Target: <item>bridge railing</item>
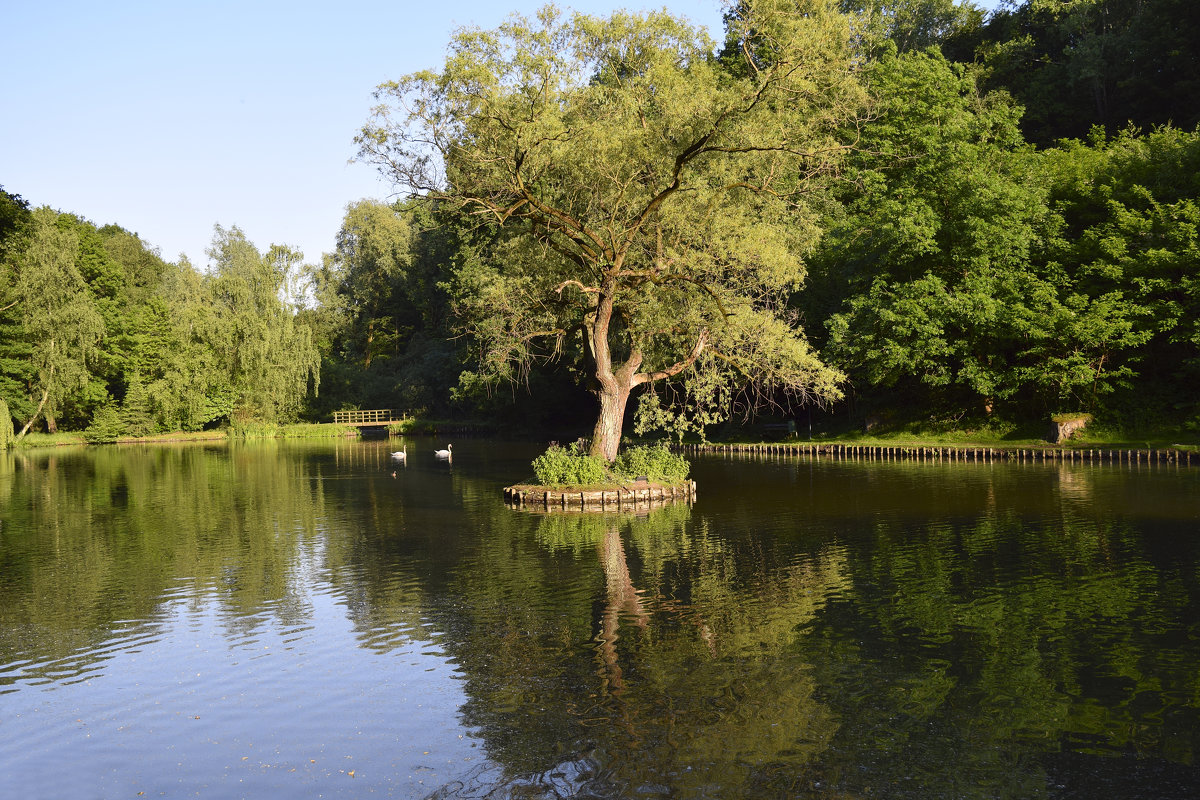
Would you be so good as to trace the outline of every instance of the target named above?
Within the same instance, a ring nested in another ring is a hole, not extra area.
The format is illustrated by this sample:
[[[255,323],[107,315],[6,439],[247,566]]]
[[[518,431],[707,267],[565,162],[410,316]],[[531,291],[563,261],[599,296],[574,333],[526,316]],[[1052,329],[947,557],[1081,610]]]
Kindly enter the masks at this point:
[[[337,411],[333,412],[333,423],[338,424],[360,425],[379,424],[385,424],[400,419],[392,409],[375,409],[373,410],[357,410]]]

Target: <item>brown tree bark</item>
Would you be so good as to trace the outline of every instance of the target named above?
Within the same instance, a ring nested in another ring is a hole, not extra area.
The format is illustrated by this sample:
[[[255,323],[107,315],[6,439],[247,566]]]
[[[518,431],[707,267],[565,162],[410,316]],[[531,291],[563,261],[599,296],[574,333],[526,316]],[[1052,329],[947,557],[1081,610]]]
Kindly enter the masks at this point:
[[[622,434],[624,415],[632,387],[619,385],[614,381],[611,387],[603,387],[595,392],[599,402],[600,409],[593,435],[591,454],[605,459],[611,463],[616,459]]]

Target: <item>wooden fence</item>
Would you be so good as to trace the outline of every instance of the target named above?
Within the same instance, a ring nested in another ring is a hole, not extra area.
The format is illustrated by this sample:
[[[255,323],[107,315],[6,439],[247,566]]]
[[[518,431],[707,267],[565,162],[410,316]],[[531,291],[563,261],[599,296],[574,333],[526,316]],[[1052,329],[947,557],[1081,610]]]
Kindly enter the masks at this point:
[[[678,444],[674,449],[687,453],[751,453],[785,455],[831,456],[850,459],[878,460],[955,461],[992,462],[996,461],[1081,463],[1150,464],[1200,465],[1200,455],[1181,449],[1082,449],[1049,447],[1003,448],[953,446],[935,447],[800,443],[714,444]]]

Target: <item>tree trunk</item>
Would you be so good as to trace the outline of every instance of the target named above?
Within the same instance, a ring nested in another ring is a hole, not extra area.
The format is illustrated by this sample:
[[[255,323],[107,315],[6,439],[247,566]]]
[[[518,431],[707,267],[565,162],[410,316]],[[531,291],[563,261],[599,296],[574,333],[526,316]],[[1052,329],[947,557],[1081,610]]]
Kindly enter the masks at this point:
[[[40,415],[48,399],[49,389],[45,389],[41,400],[33,416],[27,422],[16,439],[21,440],[27,433],[32,425]]]
[[[369,369],[372,361],[372,352],[374,336],[374,320],[371,320],[368,324],[365,351],[364,369]]]
[[[600,405],[600,410],[594,431],[590,451],[591,455],[603,458],[610,463],[616,459],[622,435],[624,415],[632,387],[614,381],[603,383],[595,392]]]

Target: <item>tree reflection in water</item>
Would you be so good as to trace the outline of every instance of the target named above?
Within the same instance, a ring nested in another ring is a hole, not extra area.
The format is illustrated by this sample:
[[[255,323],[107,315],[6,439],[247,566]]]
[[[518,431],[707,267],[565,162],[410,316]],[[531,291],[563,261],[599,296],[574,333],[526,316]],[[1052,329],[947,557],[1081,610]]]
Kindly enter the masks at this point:
[[[826,748],[839,726],[835,715],[817,696],[817,685],[803,657],[804,632],[828,597],[848,589],[845,554],[835,546],[791,563],[771,564],[760,551],[755,560],[692,519],[689,505],[674,505],[644,515],[555,513],[539,516],[534,536],[544,552],[535,554],[510,544],[497,546],[533,559],[568,557],[573,567],[601,568],[590,593],[570,594],[570,606],[536,619],[496,616],[494,602],[486,603],[487,624],[504,630],[502,659],[460,653],[460,662],[469,676],[466,715],[487,742],[489,756],[506,766],[504,778],[492,764],[444,788],[434,797],[705,797],[719,787],[720,797],[785,795],[807,778],[804,767]],[[579,664],[589,651],[595,668],[587,672]],[[557,594],[548,584],[536,590],[544,597]],[[563,664],[574,664],[568,676],[561,673]],[[559,753],[548,768],[546,754]],[[591,635],[580,637],[585,620]],[[510,702],[495,702],[499,691]]]

